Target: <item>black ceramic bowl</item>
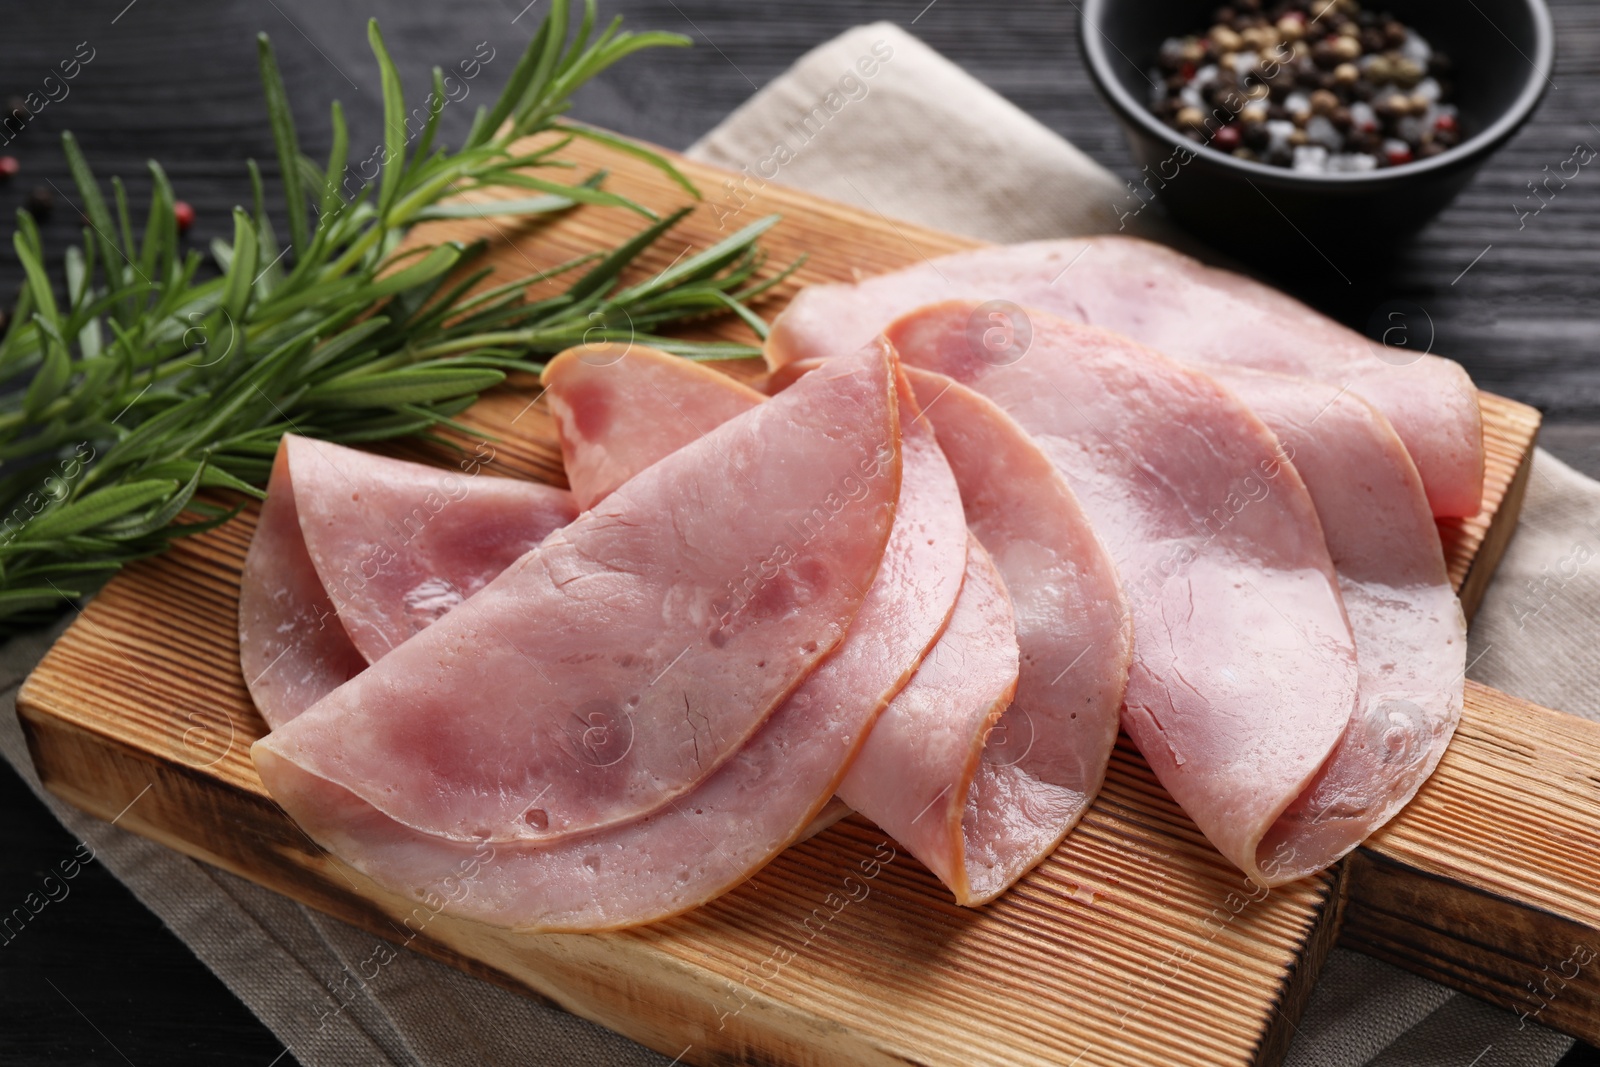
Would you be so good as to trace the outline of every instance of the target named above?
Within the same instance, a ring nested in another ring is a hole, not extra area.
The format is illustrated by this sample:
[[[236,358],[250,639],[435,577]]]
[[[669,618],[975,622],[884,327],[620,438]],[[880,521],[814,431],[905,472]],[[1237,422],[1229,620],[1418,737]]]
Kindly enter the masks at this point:
[[[1083,0],[1079,42],[1096,87],[1124,125],[1142,179],[1121,210],[1138,210],[1142,198],[1159,197],[1175,220],[1216,246],[1255,262],[1288,256],[1296,231],[1328,255],[1353,249],[1378,250],[1424,225],[1456,196],[1476,171],[1532,114],[1550,81],[1555,37],[1544,0],[1367,0],[1364,6],[1388,11],[1454,59],[1455,98],[1467,136],[1459,146],[1433,158],[1365,173],[1306,173],[1239,159],[1185,137],[1159,120],[1145,105],[1160,45],[1168,37],[1204,31],[1221,0]]]

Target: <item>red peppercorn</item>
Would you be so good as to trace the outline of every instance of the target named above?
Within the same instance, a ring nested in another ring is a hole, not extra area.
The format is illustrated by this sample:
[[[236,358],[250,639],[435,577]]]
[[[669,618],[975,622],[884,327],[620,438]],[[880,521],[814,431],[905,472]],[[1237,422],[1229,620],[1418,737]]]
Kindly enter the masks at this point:
[[[1441,114],[1436,119],[1435,124],[1435,128],[1441,131],[1453,133],[1457,131],[1458,127],[1457,119],[1454,115],[1448,114]]]
[[[1231,152],[1241,146],[1241,132],[1237,125],[1230,124],[1220,127],[1213,136],[1214,146],[1225,152]]]
[[[1390,166],[1398,166],[1412,161],[1413,155],[1409,147],[1396,146],[1385,150],[1385,159]]]
[[[8,180],[16,176],[20,171],[20,162],[13,156],[0,156],[0,179]]]
[[[195,210],[189,203],[179,200],[174,203],[174,215],[177,226],[180,233],[187,232],[195,220]]]

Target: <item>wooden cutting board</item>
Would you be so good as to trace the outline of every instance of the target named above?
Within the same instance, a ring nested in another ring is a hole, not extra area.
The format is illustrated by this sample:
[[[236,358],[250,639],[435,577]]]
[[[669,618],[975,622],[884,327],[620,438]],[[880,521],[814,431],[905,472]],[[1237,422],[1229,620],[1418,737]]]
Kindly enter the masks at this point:
[[[380,889],[312,844],[266,795],[249,759],[249,745],[265,732],[240,675],[235,627],[238,578],[256,513],[129,568],[87,607],[26,683],[18,707],[40,777],[55,794],[88,811],[341,918],[373,934],[574,1011],[690,1064],[1275,1064],[1282,1056],[1329,947],[1339,941],[1594,1041],[1600,1033],[1600,812],[1600,727],[1469,684],[1463,724],[1434,777],[1400,817],[1334,871],[1268,893],[1254,892],[1169,799],[1124,738],[1099,801],[1056,854],[998,901],[978,911],[955,907],[933,877],[871,825],[854,817],[786,853],[741,888],[681,918],[637,930],[598,935],[515,935],[435,914]],[[648,258],[653,270],[774,210],[785,217],[764,243],[778,265],[805,253],[806,265],[762,308],[770,317],[800,284],[892,269],[972,242],[687,162],[708,201]],[[1452,573],[1470,615],[1513,531],[1539,418],[1526,406],[1484,395],[1489,464],[1485,512],[1473,520],[1441,523]],[[641,225],[627,212],[586,208],[547,224],[442,223],[423,239],[488,236],[507,279],[616,243]],[[553,429],[531,376],[486,396],[464,419],[498,437],[490,473],[563,482]],[[629,157],[580,142],[567,154],[613,173],[609,185],[663,211],[679,205],[684,193]],[[339,1007],[335,991],[306,1009],[308,1020]],[[716,321],[705,333],[738,338],[743,327]],[[412,446],[401,451],[449,464],[447,455]]]

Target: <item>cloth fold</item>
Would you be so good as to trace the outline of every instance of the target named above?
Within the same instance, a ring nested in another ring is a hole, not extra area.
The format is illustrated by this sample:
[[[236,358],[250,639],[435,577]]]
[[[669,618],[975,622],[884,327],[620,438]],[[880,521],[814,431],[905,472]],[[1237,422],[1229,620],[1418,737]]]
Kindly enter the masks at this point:
[[[1126,230],[1159,239],[1178,239],[1149,211],[1128,215],[1137,202],[1115,176],[896,26],[879,23],[856,28],[808,53],[692,148],[690,155],[746,174],[742,192],[706,191],[714,209],[734,213],[768,181],[797,186],[884,214],[995,241]],[[0,751],[73,832],[224,981],[307,1067],[363,1065],[609,1064],[668,1067],[668,1058],[555,1008],[514,995],[385,943],[278,895],[84,815],[42,793],[13,711],[18,685],[61,628],[10,641],[0,652]],[[1540,451],[1535,462],[1521,525],[1471,633],[1472,677],[1542,704],[1600,719],[1600,655],[1589,633],[1600,608],[1600,486]],[[1334,951],[1300,1024],[1288,1062],[1297,1066],[1481,1064],[1550,1067],[1571,1045],[1568,1039],[1388,965],[1344,951]]]

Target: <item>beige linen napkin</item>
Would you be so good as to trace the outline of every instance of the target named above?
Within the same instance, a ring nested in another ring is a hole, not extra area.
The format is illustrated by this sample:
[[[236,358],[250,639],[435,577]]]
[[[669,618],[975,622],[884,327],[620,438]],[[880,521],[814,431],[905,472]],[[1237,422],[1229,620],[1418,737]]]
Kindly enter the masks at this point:
[[[766,180],[792,184],[897,217],[997,241],[1115,231],[1136,201],[1111,174],[901,30],[884,22],[855,29],[805,56],[692,149],[696,157],[751,172],[750,191]],[[227,983],[308,1067],[340,1065],[668,1065],[669,1059],[554,1008],[513,995],[406,952],[398,954],[371,979],[359,978],[377,940],[248,883],[80,814],[46,797],[56,815]],[[1540,452],[1526,500],[1523,523],[1472,632],[1473,677],[1541,703],[1600,718],[1600,656],[1589,633],[1600,602],[1600,487]],[[1289,1063],[1548,1067],[1562,1055],[1570,1040],[1406,973],[1350,953],[1335,952],[1299,1029]],[[56,631],[11,641],[0,653],[0,689],[13,707],[17,686],[53,637]],[[13,713],[0,708],[0,752],[39,790]],[[1125,219],[1138,233],[1165,236],[1148,211]]]

